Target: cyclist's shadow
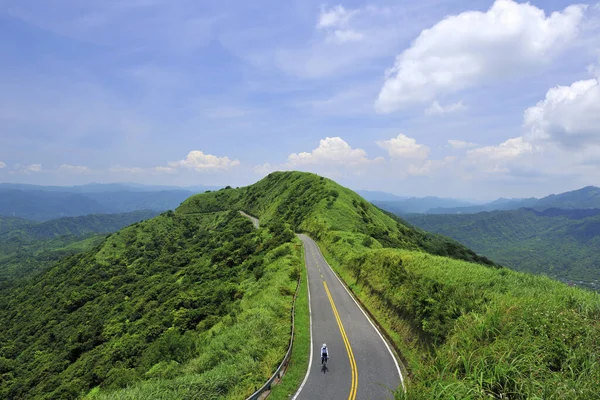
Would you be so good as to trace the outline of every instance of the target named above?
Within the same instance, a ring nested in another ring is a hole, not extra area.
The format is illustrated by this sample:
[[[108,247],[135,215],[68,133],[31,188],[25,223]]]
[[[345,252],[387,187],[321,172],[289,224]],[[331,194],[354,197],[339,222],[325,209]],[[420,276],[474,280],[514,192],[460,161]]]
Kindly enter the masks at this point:
[[[326,364],[322,364],[321,371],[322,373],[326,373],[328,372],[328,368]]]

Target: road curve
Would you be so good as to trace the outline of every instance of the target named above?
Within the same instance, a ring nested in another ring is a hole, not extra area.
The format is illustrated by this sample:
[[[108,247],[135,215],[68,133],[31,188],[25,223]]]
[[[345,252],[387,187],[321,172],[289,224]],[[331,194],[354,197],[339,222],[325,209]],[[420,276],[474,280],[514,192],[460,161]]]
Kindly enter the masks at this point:
[[[253,217],[252,216],[248,214],[243,211],[239,211],[241,215],[246,217],[250,219],[252,222],[255,228],[258,229],[259,227],[259,221],[257,218]]]
[[[322,399],[335,400],[374,399],[394,399],[391,390],[397,389],[401,383],[400,369],[387,344],[327,264],[315,242],[305,235],[298,235],[304,244],[305,258],[308,273],[311,319],[312,356],[307,374],[304,381],[293,399],[304,400]],[[327,343],[330,353],[330,359],[326,369],[322,368],[320,360],[320,349],[323,343]]]

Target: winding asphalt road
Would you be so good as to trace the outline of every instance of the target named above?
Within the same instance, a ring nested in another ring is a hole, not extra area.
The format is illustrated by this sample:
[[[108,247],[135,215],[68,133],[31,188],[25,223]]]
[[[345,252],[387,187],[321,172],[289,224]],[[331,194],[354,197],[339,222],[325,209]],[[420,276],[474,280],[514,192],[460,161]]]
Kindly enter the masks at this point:
[[[380,399],[394,399],[391,390],[397,389],[401,383],[401,375],[400,370],[385,341],[328,265],[315,242],[305,235],[298,235],[304,244],[306,265],[308,273],[311,319],[312,354],[309,364],[309,369],[304,381],[293,399],[304,400],[325,399],[329,400]],[[330,354],[330,358],[326,368],[321,367],[320,350],[323,343],[327,344]]]

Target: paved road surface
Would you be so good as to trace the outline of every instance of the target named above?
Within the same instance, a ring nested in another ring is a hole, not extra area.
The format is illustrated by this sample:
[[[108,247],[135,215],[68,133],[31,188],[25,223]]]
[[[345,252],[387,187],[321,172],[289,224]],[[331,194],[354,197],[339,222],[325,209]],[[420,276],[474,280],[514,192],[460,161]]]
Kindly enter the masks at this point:
[[[369,400],[394,399],[390,389],[396,389],[401,383],[399,368],[382,338],[327,264],[315,242],[305,235],[298,235],[304,244],[306,265],[308,270],[311,316],[312,344],[312,357],[306,379],[293,399],[304,400],[326,399],[331,400],[344,400],[365,399]],[[320,350],[323,343],[327,343],[330,353],[330,358],[326,369],[321,367]]]
[[[254,225],[257,230],[259,227],[259,220],[242,211],[240,211],[240,214],[250,219]]]

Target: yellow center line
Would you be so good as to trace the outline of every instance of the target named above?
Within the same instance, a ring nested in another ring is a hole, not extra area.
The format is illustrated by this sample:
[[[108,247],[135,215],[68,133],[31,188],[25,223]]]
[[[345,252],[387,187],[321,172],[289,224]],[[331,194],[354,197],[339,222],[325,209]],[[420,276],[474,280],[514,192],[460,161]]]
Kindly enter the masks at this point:
[[[351,369],[352,377],[351,388],[348,400],[355,400],[357,393],[358,377],[358,373],[356,363],[350,343],[346,333],[334,302],[326,282],[323,280],[324,287],[332,307],[333,312],[335,317],[341,334],[349,357]]]

